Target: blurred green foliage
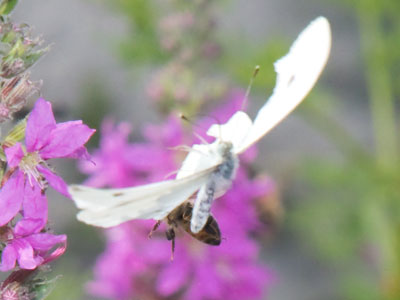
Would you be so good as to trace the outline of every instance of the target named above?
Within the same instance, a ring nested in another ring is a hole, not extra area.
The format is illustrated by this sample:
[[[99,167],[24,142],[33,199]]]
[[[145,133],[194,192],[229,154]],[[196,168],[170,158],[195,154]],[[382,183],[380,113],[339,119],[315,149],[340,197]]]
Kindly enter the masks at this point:
[[[389,300],[400,299],[400,197],[399,142],[397,113],[395,108],[400,96],[399,84],[400,56],[398,51],[400,42],[400,20],[397,15],[400,10],[400,2],[396,1],[346,1],[358,20],[363,61],[365,66],[365,80],[373,125],[374,149],[367,149],[357,143],[357,138],[352,136],[339,124],[316,107],[311,107],[312,114],[307,115],[338,147],[343,155],[343,160],[339,162],[309,160],[303,164],[299,175],[307,192],[300,193],[300,200],[290,215],[292,226],[310,243],[309,247],[317,249],[321,256],[330,260],[344,277],[340,280],[344,299],[385,299]]]
[[[109,88],[105,85],[105,81],[98,77],[94,76],[88,76],[88,80],[82,83],[81,88],[81,100],[75,108],[74,115],[83,120],[85,124],[92,128],[100,129],[104,117],[111,111],[112,107],[112,100],[113,98],[109,91]],[[98,134],[93,135],[87,144],[87,147],[91,148],[99,144],[100,135]]]
[[[167,55],[161,50],[157,29],[158,11],[154,2],[146,0],[116,0],[112,1],[103,1],[112,10],[119,12],[126,17],[130,32],[130,34],[125,40],[121,41],[118,50],[119,55],[123,58],[126,63],[137,63],[160,62],[165,61]]]
[[[209,8],[201,9],[201,2],[208,3],[213,1],[189,1],[171,0],[163,2],[140,0],[117,0],[112,2],[104,1],[110,8],[123,14],[127,19],[131,34],[118,44],[118,54],[124,62],[135,66],[143,64],[157,64],[164,63],[176,56],[174,52],[170,53],[161,46],[162,33],[159,29],[163,27],[162,20],[168,13],[193,12],[196,19],[206,23],[204,15],[215,15],[216,11],[208,12]],[[290,45],[291,41],[283,40],[279,37],[272,38],[273,42],[258,41],[257,45],[253,43],[245,43],[246,36],[238,37],[235,32],[225,32],[223,36],[217,37],[222,55],[216,60],[212,60],[211,70],[207,70],[208,74],[218,71],[231,76],[234,82],[241,86],[246,86],[257,64],[262,68],[253,84],[254,89],[269,95],[275,83],[275,74],[272,63],[284,55]],[[185,46],[194,49],[198,49],[201,42],[208,39],[210,34],[206,24],[201,24],[197,27],[202,27],[199,32],[190,31],[181,33],[180,39],[184,40]],[[198,59],[192,62],[190,72],[195,68],[205,69],[205,60]],[[209,5],[215,10],[217,6],[226,5],[226,2],[222,1]],[[171,106],[171,100],[168,105]]]

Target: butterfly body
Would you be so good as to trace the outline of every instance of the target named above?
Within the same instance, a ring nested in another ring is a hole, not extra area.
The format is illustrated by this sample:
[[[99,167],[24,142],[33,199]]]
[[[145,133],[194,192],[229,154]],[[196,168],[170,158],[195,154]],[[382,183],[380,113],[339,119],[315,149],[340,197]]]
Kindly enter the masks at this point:
[[[233,146],[231,142],[218,141],[217,148],[216,147],[217,153],[221,158],[221,162],[210,175],[206,183],[199,189],[195,202],[194,201],[193,215],[191,219],[191,231],[194,233],[198,233],[205,225],[209,217],[212,203],[216,195],[223,193],[229,189],[236,174],[236,171],[239,165],[239,160],[237,156],[233,151]]]

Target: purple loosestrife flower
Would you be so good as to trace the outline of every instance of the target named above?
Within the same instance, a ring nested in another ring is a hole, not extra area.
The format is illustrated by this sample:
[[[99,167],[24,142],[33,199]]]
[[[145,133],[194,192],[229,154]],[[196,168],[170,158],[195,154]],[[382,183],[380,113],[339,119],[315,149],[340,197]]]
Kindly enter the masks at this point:
[[[23,208],[23,216],[30,219],[40,220],[40,224],[43,229],[47,221],[47,215],[48,211],[46,198],[43,194],[38,184],[35,181],[32,186],[24,184],[24,176],[22,172],[15,172],[12,176],[5,184],[0,193],[0,210],[3,212],[0,217],[0,227],[6,224],[17,215],[19,211]]]
[[[91,294],[112,299],[211,299],[255,299],[260,298],[273,279],[269,270],[258,261],[258,247],[255,241],[249,238],[249,233],[256,231],[260,226],[254,204],[254,200],[267,194],[274,188],[270,179],[250,179],[246,169],[240,168],[230,191],[216,201],[213,207],[213,214],[217,220],[221,230],[223,240],[220,246],[214,247],[202,243],[183,232],[178,233],[174,262],[170,262],[171,244],[164,237],[165,224],[149,240],[148,235],[155,222],[137,220],[128,222],[116,227],[106,230],[107,247],[96,263],[94,280],[88,284],[88,289]],[[114,187],[121,186],[106,174],[111,167],[124,173],[123,187],[141,184],[145,176],[147,180],[160,179],[172,170],[177,169],[179,152],[167,150],[167,148],[180,145],[186,140],[180,122],[174,118],[170,118],[164,126],[148,126],[142,131],[148,142],[142,143],[128,143],[127,138],[129,131],[122,130],[125,125],[115,127],[107,124],[103,127],[111,145],[102,140],[101,147],[93,157],[97,164],[90,169],[88,182],[96,186],[106,185]],[[139,165],[131,162],[138,158],[130,155],[142,147],[146,148],[150,160]],[[209,115],[223,121],[231,116],[222,108]],[[237,95],[225,105],[230,108],[244,98]],[[254,155],[247,158],[250,163]],[[114,140],[116,147],[111,147]],[[83,170],[88,170],[85,163]],[[113,158],[112,164],[108,158]]]
[[[43,228],[41,225],[41,220],[29,219],[21,219],[16,225],[12,233],[12,237],[7,240],[7,244],[2,253],[2,258],[0,267],[0,271],[7,271],[13,269],[17,261],[21,269],[34,269],[45,262],[45,258],[49,256],[48,252],[55,246],[60,244],[65,245],[66,241],[66,235],[55,235],[48,233],[42,233],[39,231]]]
[[[26,129],[25,147],[18,143],[11,147],[5,149],[8,163],[11,168],[19,167],[17,172],[24,174],[32,187],[35,181],[44,190],[43,177],[54,188],[62,194],[68,197],[67,186],[63,179],[51,171],[45,161],[52,158],[70,157],[71,158],[87,158],[88,155],[84,145],[95,131],[80,121],[70,121],[56,124],[52,110],[51,103],[39,98],[28,118]]]
[[[84,158],[88,156],[84,145],[94,131],[79,121],[71,121],[57,124],[52,111],[51,104],[43,99],[38,99],[28,118],[25,130],[25,145],[18,143],[5,146],[4,150],[8,165],[8,175],[3,178],[3,185],[0,191],[0,233],[1,258],[0,271],[7,271],[15,268],[17,261],[20,268],[31,270],[51,260],[65,252],[66,242],[66,236],[49,234],[45,228],[48,216],[48,206],[45,194],[46,182],[65,196],[68,196],[67,188],[63,179],[51,171],[46,163],[47,159],[64,157],[79,158]],[[13,220],[18,220],[14,226],[9,222]],[[49,251],[57,245],[59,246],[54,252]],[[15,218],[19,213],[22,218]]]
[[[66,244],[66,235],[61,235],[57,236],[47,233],[41,232],[47,222],[47,214],[48,210],[46,197],[42,192],[37,183],[32,187],[28,185],[24,186],[16,187],[16,191],[22,194],[22,201],[19,205],[23,207],[22,214],[23,218],[19,220],[13,228],[6,226],[1,228],[6,234],[1,236],[0,241],[6,245],[2,251],[0,271],[7,271],[13,269],[17,261],[21,269],[35,269],[38,265],[42,264],[49,250],[58,244]],[[6,182],[15,181],[23,182],[23,176],[21,172]],[[1,224],[4,225],[4,219]]]
[[[126,123],[121,123],[116,127],[111,120],[107,120],[103,123],[101,132],[100,149],[94,152],[91,158],[94,163],[83,161],[80,164],[80,169],[85,173],[90,175],[85,184],[96,187],[108,186],[113,187],[123,187],[142,184],[151,181],[155,181],[165,179],[165,175],[174,170],[176,166],[172,158],[174,155],[173,151],[165,151],[166,147],[173,147],[181,144],[183,135],[177,118],[171,117],[165,125],[161,127],[153,126],[147,126],[143,132],[150,142],[130,144],[128,138],[132,128]]]

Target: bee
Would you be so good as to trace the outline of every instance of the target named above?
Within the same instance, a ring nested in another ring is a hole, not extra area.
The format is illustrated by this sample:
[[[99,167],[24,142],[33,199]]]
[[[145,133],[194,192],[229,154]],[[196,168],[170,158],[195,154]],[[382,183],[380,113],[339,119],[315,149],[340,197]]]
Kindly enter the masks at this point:
[[[190,202],[184,202],[169,213],[164,220],[165,220],[168,225],[168,228],[166,232],[166,236],[167,240],[171,241],[172,245],[172,251],[171,260],[173,260],[175,245],[176,230],[180,227],[197,240],[209,245],[216,246],[220,245],[221,241],[221,235],[219,227],[217,222],[215,218],[210,214],[204,227],[197,233],[193,233],[190,227],[192,215],[193,208],[193,204]],[[149,235],[150,238],[152,234],[158,228],[162,221],[158,221],[154,226]]]

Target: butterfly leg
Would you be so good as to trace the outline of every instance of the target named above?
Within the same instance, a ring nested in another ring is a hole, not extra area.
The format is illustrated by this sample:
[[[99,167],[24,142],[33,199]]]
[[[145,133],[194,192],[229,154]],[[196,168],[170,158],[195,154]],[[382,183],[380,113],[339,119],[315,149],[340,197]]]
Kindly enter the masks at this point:
[[[161,220],[158,220],[153,227],[148,236],[149,240],[151,238],[153,233],[157,230],[161,223]]]

